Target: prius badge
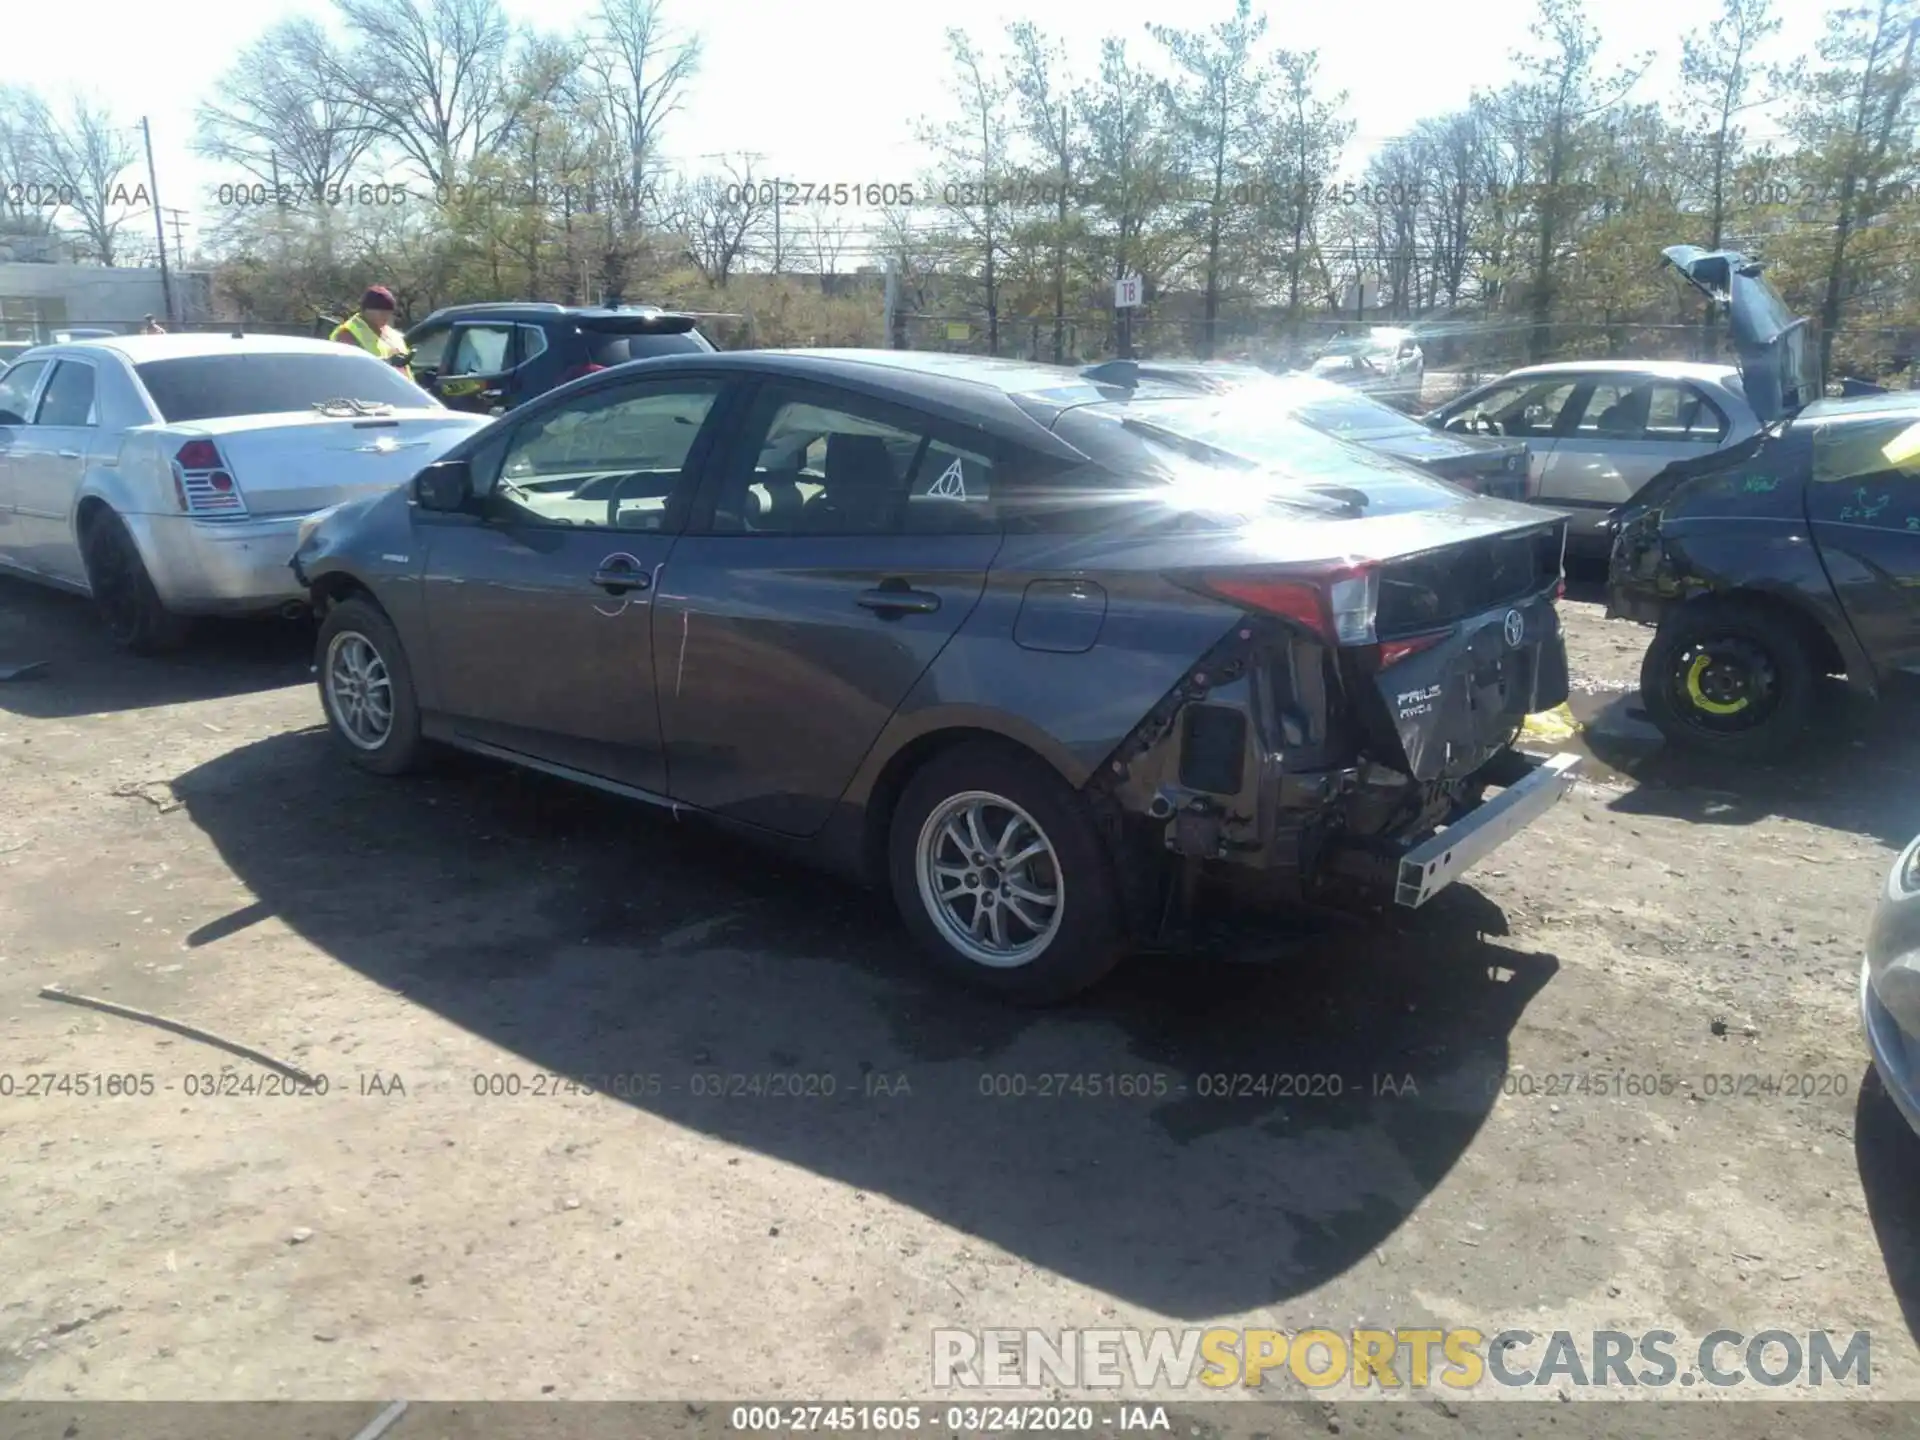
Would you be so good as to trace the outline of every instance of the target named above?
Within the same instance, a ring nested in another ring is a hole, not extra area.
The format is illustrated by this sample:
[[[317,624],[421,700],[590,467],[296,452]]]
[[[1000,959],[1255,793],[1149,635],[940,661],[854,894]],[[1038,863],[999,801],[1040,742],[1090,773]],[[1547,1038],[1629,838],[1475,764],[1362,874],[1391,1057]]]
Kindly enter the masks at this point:
[[[1503,630],[1505,641],[1509,647],[1516,648],[1521,645],[1525,637],[1525,623],[1523,615],[1517,610],[1509,610],[1505,616]]]

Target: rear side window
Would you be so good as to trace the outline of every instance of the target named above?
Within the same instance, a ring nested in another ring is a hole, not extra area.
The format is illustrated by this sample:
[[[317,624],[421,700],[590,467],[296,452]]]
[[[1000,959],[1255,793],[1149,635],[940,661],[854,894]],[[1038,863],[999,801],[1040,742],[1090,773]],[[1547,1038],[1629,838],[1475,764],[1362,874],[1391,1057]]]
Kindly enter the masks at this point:
[[[136,365],[135,371],[165,421],[175,423],[249,415],[303,412],[328,401],[347,399],[404,408],[429,408],[438,403],[389,366],[362,351],[336,347],[328,352],[227,354],[175,358]]]
[[[1328,518],[1352,518],[1449,507],[1463,499],[1461,491],[1403,462],[1328,435],[1272,408],[1257,390],[1234,396],[1196,400],[1082,406],[1064,414],[1055,429],[1060,437],[1100,463],[1107,473],[1104,481],[1078,474],[1073,483],[1103,488],[1109,493],[1092,499],[1157,523],[1172,521],[1184,528],[1232,528],[1251,520],[1316,512]],[[1165,513],[1150,517],[1141,502],[1156,503]]]
[[[934,436],[907,412],[872,406],[853,396],[837,402],[826,395],[772,387],[759,398],[747,428],[757,454],[751,470],[736,470],[723,481],[711,525],[715,533],[850,535],[854,534],[977,533],[996,529],[993,456]]]
[[[43,426],[82,427],[95,424],[95,367],[85,363],[62,359],[58,361],[41,401],[36,423]]]
[[[709,353],[714,349],[696,330],[677,334],[609,334],[587,331],[584,334],[591,363],[606,367],[657,356],[696,353]]]

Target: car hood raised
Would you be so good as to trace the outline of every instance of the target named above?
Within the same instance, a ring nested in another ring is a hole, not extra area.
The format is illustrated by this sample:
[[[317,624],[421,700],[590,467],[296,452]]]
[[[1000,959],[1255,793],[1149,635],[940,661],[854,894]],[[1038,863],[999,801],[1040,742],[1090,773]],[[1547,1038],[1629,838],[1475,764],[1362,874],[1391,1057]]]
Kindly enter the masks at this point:
[[[1726,307],[1730,334],[1738,357],[1744,392],[1758,419],[1765,425],[1794,413],[1822,396],[1808,318],[1792,316],[1781,297],[1762,277],[1762,263],[1735,251],[1709,251],[1694,245],[1676,245],[1663,250],[1663,257],[1702,293]]]

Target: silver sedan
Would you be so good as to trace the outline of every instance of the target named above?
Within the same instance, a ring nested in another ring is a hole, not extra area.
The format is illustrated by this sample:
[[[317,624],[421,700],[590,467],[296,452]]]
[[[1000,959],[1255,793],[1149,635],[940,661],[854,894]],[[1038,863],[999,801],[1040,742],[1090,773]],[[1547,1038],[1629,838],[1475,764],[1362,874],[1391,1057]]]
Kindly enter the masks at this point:
[[[1703,456],[1750,439],[1760,428],[1735,366],[1689,362],[1595,361],[1558,363],[1520,369],[1470,391],[1423,418],[1435,428],[1465,433],[1487,433],[1526,439],[1531,454],[1527,499],[1572,513],[1567,545],[1570,553],[1604,557],[1611,547],[1609,517],[1670,462]]]

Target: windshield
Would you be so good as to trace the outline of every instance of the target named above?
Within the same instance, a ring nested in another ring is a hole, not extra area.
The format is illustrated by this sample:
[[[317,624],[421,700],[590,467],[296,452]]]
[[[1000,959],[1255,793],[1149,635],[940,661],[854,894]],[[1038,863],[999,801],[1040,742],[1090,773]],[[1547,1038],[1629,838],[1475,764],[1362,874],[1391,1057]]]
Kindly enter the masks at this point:
[[[251,415],[299,412],[331,400],[355,400],[401,408],[438,408],[440,403],[389,366],[363,352],[342,350],[338,353],[241,353],[184,357],[140,363],[134,369],[165,422],[176,423]]]
[[[1465,498],[1467,493],[1408,465],[1323,432],[1273,402],[1280,389],[1255,386],[1224,396],[1114,402],[1078,407],[1062,415],[1055,432],[1134,486],[1166,487],[1160,497],[1184,509],[1210,514],[1226,525],[1279,512],[1313,511],[1332,516],[1382,515],[1443,507]]]
[[[592,363],[607,367],[656,356],[693,353],[710,353],[714,348],[696,329],[679,333],[608,334],[585,331]]]

